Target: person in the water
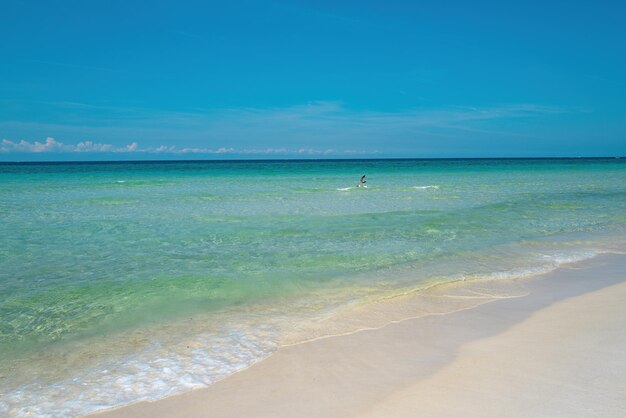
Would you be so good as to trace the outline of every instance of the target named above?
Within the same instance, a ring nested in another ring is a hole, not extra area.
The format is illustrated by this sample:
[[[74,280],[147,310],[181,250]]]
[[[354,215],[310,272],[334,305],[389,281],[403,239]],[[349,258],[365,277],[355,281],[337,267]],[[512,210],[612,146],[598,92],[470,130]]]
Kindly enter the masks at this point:
[[[366,187],[366,182],[365,177],[367,176],[363,175],[360,179],[358,185],[357,183],[357,187]]]

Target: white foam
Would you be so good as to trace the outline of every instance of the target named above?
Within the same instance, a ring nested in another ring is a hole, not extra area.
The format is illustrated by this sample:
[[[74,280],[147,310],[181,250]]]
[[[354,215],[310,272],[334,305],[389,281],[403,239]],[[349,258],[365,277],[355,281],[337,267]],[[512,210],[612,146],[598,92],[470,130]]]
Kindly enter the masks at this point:
[[[348,191],[354,188],[350,187],[347,187],[345,188],[338,188],[335,190],[342,191]]]
[[[176,347],[166,347],[156,344],[139,353],[100,365],[96,368],[78,373],[53,383],[32,382],[2,394],[0,405],[0,415],[11,417],[36,417],[82,416],[100,410],[140,401],[157,399],[196,388],[207,386],[268,356],[277,348],[265,335],[255,336],[241,330],[223,330],[217,335],[194,336],[183,344]]]
[[[413,189],[420,190],[426,190],[431,189],[435,190],[439,189],[439,186],[435,185],[428,185],[424,186],[413,186]]]
[[[487,274],[483,274],[465,275],[461,276],[461,280],[472,279],[490,279],[494,280],[519,279],[541,275],[553,271],[566,264],[573,263],[592,258],[598,254],[593,251],[582,251],[570,254],[543,254],[542,257],[547,263],[537,266],[528,268],[507,270],[508,271],[498,271]]]

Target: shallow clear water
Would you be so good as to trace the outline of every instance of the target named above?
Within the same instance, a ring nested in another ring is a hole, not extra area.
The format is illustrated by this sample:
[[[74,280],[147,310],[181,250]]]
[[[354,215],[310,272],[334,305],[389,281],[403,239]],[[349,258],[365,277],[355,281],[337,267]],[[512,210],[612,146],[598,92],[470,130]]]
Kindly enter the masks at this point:
[[[288,334],[348,306],[437,283],[468,277],[512,277],[536,272],[622,246],[626,229],[626,161],[614,159],[572,160],[381,160],[323,161],[0,164],[0,414],[77,415],[109,406],[153,398],[213,382],[270,354]],[[368,188],[355,188],[361,174],[366,174]]]

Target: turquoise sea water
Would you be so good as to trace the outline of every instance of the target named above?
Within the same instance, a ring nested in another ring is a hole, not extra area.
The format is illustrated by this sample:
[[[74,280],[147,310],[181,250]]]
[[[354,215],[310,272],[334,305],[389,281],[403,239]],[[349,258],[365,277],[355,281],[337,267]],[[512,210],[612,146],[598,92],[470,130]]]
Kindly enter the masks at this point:
[[[310,321],[331,317],[337,310],[437,283],[465,278],[514,277],[545,271],[567,262],[622,248],[626,240],[626,159],[567,159],[563,160],[401,160],[0,164],[0,416],[73,416],[142,399],[152,399],[213,382],[271,354],[286,336]],[[369,188],[354,187],[364,173]]]

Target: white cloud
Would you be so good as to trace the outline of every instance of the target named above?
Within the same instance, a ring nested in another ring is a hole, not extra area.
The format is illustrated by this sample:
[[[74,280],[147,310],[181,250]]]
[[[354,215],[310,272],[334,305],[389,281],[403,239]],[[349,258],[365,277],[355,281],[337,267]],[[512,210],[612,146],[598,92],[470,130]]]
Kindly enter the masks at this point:
[[[31,142],[24,140],[18,142],[14,142],[10,140],[3,139],[0,146],[0,152],[5,153],[54,153],[65,152],[90,153],[107,152],[118,153],[138,151],[138,144],[135,142],[124,147],[117,148],[110,144],[95,143],[91,141],[86,141],[80,142],[74,145],[60,142],[49,136],[43,143],[37,141]]]
[[[125,151],[121,151],[124,152],[130,152],[137,151],[138,147],[138,146],[137,142],[133,142],[125,147]]]
[[[332,149],[320,150],[310,148],[304,149],[306,148],[301,148],[297,150],[298,155],[299,154],[314,155],[327,155],[335,153]]]
[[[112,152],[114,148],[111,144],[102,144],[94,143],[91,141],[85,141],[77,144],[73,150],[77,152]]]
[[[137,141],[122,147],[115,147],[111,144],[97,143],[90,141],[83,141],[76,144],[66,144],[48,136],[45,142],[30,142],[23,140],[16,142],[4,139],[0,143],[0,153],[57,153],[61,152],[72,153],[131,153],[176,154],[180,155],[185,154],[238,155],[340,155],[377,153],[377,151],[320,149],[308,148],[275,148],[253,149],[227,147],[209,148],[196,148],[186,147],[180,149],[173,145],[161,145],[155,148],[140,148]]]
[[[281,148],[273,148],[251,149],[244,148],[222,147],[214,149],[210,148],[185,148],[179,149],[174,146],[168,146],[162,145],[156,148],[139,149],[140,152],[174,154],[213,154],[217,155],[221,154],[236,155],[326,155],[377,154],[379,151],[353,150],[341,150],[327,149],[301,148],[297,149]]]
[[[69,147],[62,143],[56,141],[54,138],[48,137],[43,143],[36,141],[32,143],[22,140],[18,142],[14,142],[4,139],[2,141],[0,148],[0,152],[30,152],[34,153],[49,152],[57,152],[70,151],[72,147]]]
[[[162,145],[153,150],[153,152],[157,153],[161,153],[174,152],[175,148],[175,146],[170,146],[168,147],[164,145]]]

